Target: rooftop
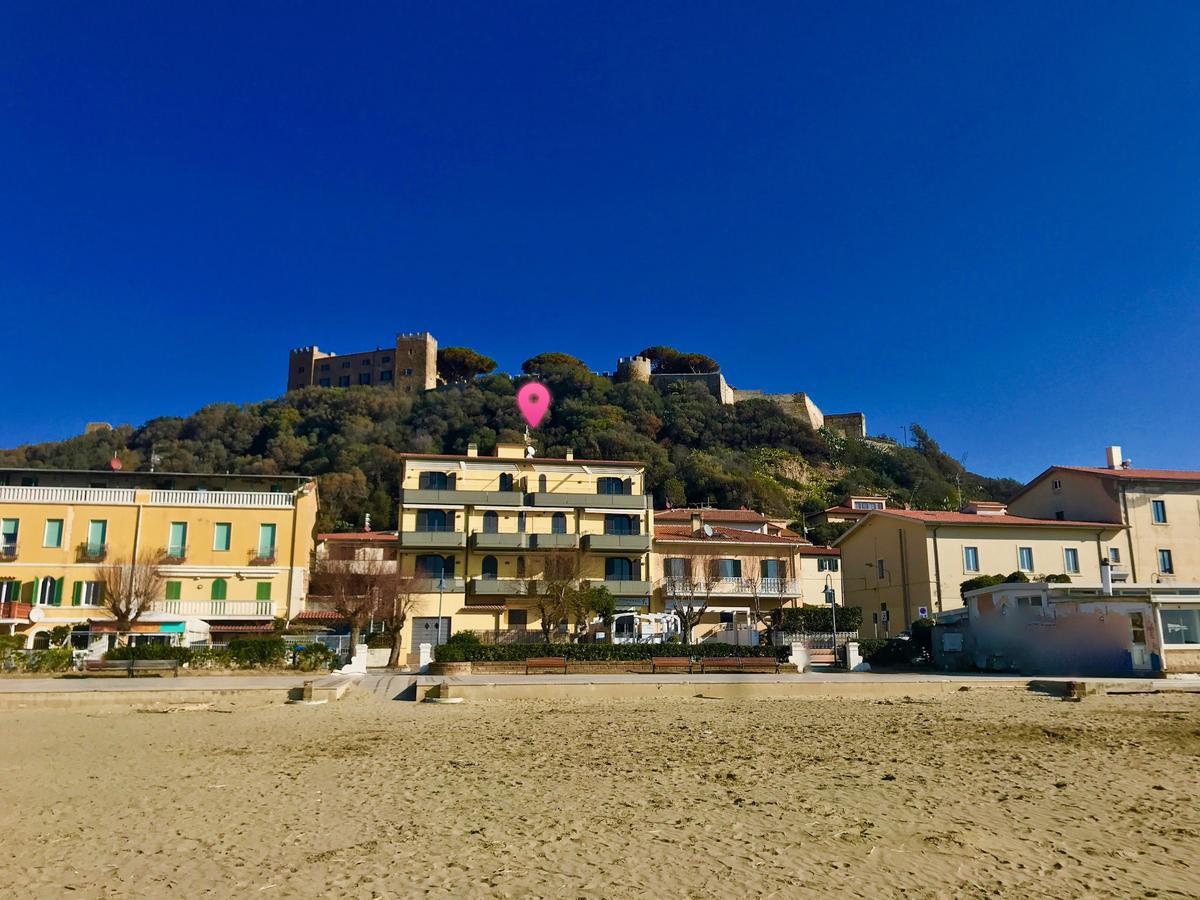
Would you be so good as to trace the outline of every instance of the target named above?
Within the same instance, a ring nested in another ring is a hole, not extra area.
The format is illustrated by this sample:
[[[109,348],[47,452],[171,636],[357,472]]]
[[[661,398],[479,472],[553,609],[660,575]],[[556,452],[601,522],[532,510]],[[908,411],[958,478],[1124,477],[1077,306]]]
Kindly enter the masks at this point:
[[[770,524],[770,520],[759,513],[748,509],[738,509],[734,510],[705,508],[681,508],[654,512],[656,521],[665,523],[690,522],[693,515],[699,514],[702,521],[717,522],[733,522],[763,524]]]
[[[847,537],[878,517],[915,521],[930,525],[957,525],[987,527],[1032,527],[1050,529],[1119,530],[1125,528],[1120,523],[1031,518],[1004,514],[917,510],[886,509],[870,511],[867,517],[857,523],[837,540],[837,544],[844,542]]]
[[[707,543],[728,543],[782,546],[786,546],[803,555],[835,556],[840,554],[839,550],[830,547],[816,546],[801,538],[792,536],[767,534],[716,525],[709,526],[713,534],[709,537],[693,531],[689,526],[663,525],[656,524],[654,530],[655,541]]]

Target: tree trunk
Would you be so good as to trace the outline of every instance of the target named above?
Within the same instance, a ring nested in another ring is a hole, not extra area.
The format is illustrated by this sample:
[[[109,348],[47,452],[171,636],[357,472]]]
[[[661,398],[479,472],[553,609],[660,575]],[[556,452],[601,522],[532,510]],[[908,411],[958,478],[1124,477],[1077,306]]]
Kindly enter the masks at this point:
[[[403,634],[403,623],[398,628],[394,628],[391,633],[391,646],[388,663],[388,668],[399,668],[400,662]]]
[[[352,621],[350,635],[350,653],[352,659],[361,638],[361,624]]]

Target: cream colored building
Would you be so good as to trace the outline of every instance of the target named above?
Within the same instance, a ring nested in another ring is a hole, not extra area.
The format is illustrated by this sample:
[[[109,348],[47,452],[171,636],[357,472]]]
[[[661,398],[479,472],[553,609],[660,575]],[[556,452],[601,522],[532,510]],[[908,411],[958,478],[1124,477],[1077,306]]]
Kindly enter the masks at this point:
[[[80,646],[94,643],[87,635],[113,633],[96,573],[99,566],[151,552],[162,552],[163,594],[133,630],[138,634],[220,641],[231,635],[270,629],[275,618],[285,618],[302,609],[317,509],[316,484],[304,477],[36,469],[0,469],[0,627],[28,636],[30,644],[56,626],[69,625],[78,629]]]
[[[409,621],[410,637],[405,643],[411,655],[421,643],[443,643],[454,631],[467,630],[503,633],[533,631],[541,627],[537,598],[527,593],[542,575],[548,553],[572,562],[580,580],[605,585],[615,597],[619,608],[647,610],[652,590],[649,568],[653,511],[645,488],[643,464],[636,462],[530,457],[524,444],[499,444],[493,457],[482,457],[471,447],[466,455],[404,454],[402,465],[398,536],[400,573],[420,578],[423,589]]]
[[[1109,548],[1123,540],[1123,525],[1104,521],[1048,520],[1009,515],[1003,504],[978,502],[961,512],[886,509],[874,511],[844,534],[835,544],[841,550],[845,605],[864,609],[863,636],[884,636],[906,630],[914,620],[963,606],[960,584],[977,576],[1022,572],[1033,582],[1046,575],[1066,574],[1074,582],[1099,583],[1101,559],[1108,556]]]
[[[831,586],[838,601],[842,598],[840,553],[836,548],[818,547],[751,510],[671,510],[656,514],[652,560],[656,610],[671,611],[678,605],[696,607],[707,602],[707,608],[691,637],[699,642],[713,632],[745,627],[759,628],[756,612],[763,613],[782,607],[826,603],[824,589]]]
[[[1107,549],[1116,580],[1150,583],[1200,583],[1200,472],[1132,468],[1122,457],[1119,447],[1109,447],[1107,467],[1053,466],[1031,481],[1009,502],[1013,514],[1046,519],[1085,519],[1113,523],[1124,528]]]

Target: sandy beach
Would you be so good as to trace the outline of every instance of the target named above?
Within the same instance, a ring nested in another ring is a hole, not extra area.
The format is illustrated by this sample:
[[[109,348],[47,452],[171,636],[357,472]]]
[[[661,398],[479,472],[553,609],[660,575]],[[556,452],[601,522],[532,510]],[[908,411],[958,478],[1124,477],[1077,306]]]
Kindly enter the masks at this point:
[[[1200,895],[1200,694],[1088,697],[1082,704],[1014,690],[974,689],[933,698],[748,700],[518,701],[439,706],[385,702],[359,693],[337,704],[303,708],[250,700],[164,713],[121,709],[23,711],[3,714],[5,752],[0,763],[0,824],[7,844],[0,893],[21,897],[631,896],[1179,897]]]

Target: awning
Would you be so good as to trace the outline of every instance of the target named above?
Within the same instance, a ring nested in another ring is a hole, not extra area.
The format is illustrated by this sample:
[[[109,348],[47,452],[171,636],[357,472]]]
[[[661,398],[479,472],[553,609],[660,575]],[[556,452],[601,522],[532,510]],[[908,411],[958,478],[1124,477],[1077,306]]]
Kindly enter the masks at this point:
[[[291,621],[296,622],[337,623],[343,622],[345,617],[333,610],[315,609],[311,610],[305,610],[297,614]]]
[[[213,633],[270,633],[274,631],[274,623],[210,623],[210,631]]]
[[[460,613],[477,612],[489,612],[494,613],[507,611],[508,607],[505,605],[470,605],[462,607],[459,611]]]

